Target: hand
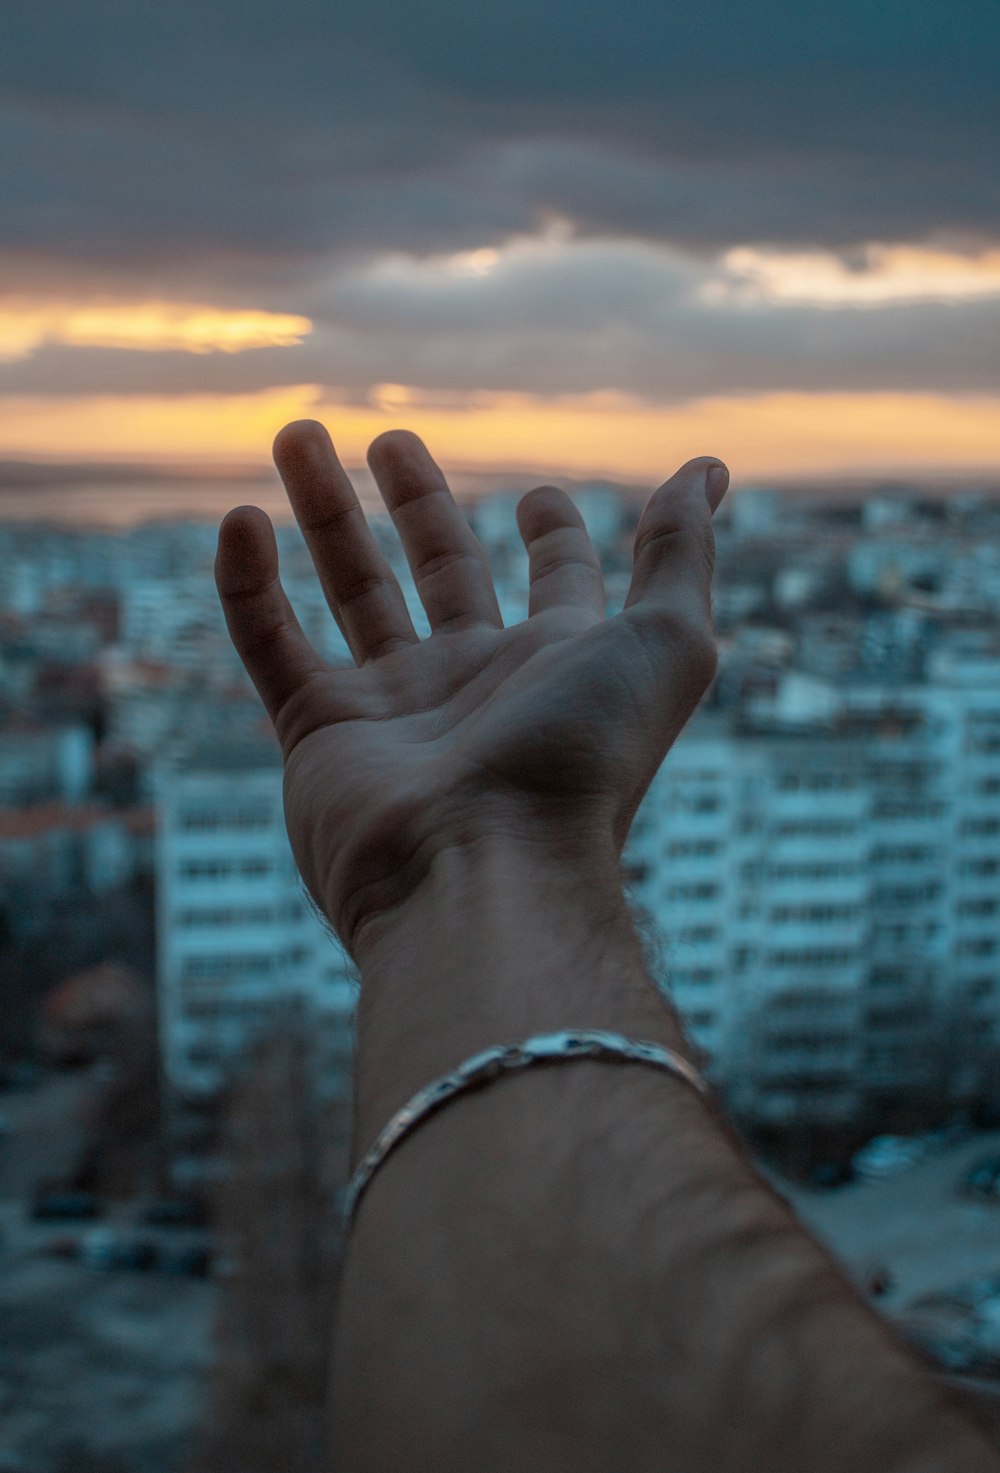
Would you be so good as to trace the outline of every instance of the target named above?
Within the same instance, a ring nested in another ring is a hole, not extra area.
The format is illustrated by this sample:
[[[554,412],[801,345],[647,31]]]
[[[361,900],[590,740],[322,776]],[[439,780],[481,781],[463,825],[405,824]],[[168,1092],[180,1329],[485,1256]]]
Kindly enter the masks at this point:
[[[368,461],[399,535],[432,631],[424,641],[415,632],[401,589],[375,540],[324,426],[305,420],[283,428],[273,454],[332,612],[355,658],[356,668],[330,668],[312,651],[280,586],[274,529],[259,508],[230,511],[221,527],[215,576],[231,636],[273,722],[284,753],[286,817],[293,853],[312,894],[353,956],[364,927],[414,894],[439,852],[493,837],[524,843],[540,853],[618,859],[637,807],[662,760],[710,682],[716,666],[710,591],[714,546],[711,518],[729,483],[726,468],[713,459],[692,459],[652,495],[637,525],[632,582],[623,612],[606,620],[601,565],[571,497],[553,486],[539,486],[520,500],[516,521],[529,558],[529,619],[504,629],[487,559],[421,440],[407,431],[389,431],[372,442]]]

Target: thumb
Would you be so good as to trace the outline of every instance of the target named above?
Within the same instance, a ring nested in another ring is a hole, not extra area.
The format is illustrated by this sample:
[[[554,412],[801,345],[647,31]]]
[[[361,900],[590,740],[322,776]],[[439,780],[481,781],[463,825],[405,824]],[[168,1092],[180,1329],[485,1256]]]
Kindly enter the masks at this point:
[[[645,610],[711,624],[711,582],[714,565],[714,538],[711,519],[727,490],[730,476],[724,464],[714,458],[702,457],[689,461],[653,493],[640,518],[633,545],[633,574],[624,609],[639,605]]]

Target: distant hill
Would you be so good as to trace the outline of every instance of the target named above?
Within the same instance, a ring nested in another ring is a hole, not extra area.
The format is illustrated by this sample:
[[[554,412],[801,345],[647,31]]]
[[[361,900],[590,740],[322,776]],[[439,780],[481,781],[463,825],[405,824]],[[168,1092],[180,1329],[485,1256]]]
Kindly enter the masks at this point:
[[[147,481],[151,483],[187,481],[272,480],[275,474],[272,468],[261,466],[207,466],[189,465],[167,466],[147,463],[47,462],[20,460],[0,460],[0,489],[37,486],[133,484]]]
[[[0,521],[34,521],[122,527],[153,519],[218,520],[230,507],[248,501],[263,507],[278,522],[290,518],[288,503],[275,468],[267,465],[58,462],[0,459]],[[751,478],[743,486],[769,486],[795,498],[852,503],[871,497],[907,493],[933,501],[971,490],[1000,499],[1000,480],[983,477],[865,477],[808,478]],[[522,493],[541,483],[555,483],[572,493],[584,486],[614,486],[626,499],[642,505],[654,487],[650,484],[566,477],[523,468],[487,470],[449,466],[449,481],[458,500],[469,503],[494,491]],[[359,499],[368,512],[382,511],[384,506],[367,466],[347,466]],[[742,484],[736,479],[733,489],[738,496]]]

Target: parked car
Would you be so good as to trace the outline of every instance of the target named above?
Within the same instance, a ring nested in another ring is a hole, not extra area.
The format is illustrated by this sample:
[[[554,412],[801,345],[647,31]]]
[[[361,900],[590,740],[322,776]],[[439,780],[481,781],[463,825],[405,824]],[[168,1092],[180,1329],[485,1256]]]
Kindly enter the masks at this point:
[[[967,1194],[982,1198],[1000,1200],[1000,1156],[992,1156],[981,1159],[969,1169],[960,1184],[960,1189]]]
[[[155,1202],[142,1213],[142,1220],[146,1225],[165,1227],[202,1228],[208,1225],[208,1213],[202,1204],[193,1200],[180,1199]]]
[[[158,1246],[152,1239],[124,1237],[108,1228],[98,1228],[89,1233],[83,1241],[81,1257],[93,1268],[148,1270],[155,1266],[159,1258]]]
[[[80,1256],[81,1246],[80,1237],[73,1235],[60,1235],[50,1239],[43,1244],[40,1251],[50,1256],[72,1260],[76,1259]]]
[[[153,1239],[139,1238],[120,1245],[112,1267],[142,1271],[149,1271],[158,1265],[160,1258],[160,1249]]]
[[[190,1245],[162,1258],[161,1265],[165,1272],[184,1276],[207,1277],[211,1271],[213,1263],[212,1251],[206,1245]]]
[[[950,1371],[967,1372],[982,1368],[983,1356],[971,1342],[962,1339],[948,1340],[917,1330],[911,1330],[904,1327],[902,1332],[905,1339],[921,1354],[936,1366]]]
[[[0,1089],[14,1091],[33,1090],[41,1080],[41,1071],[38,1065],[28,1059],[9,1062],[0,1066]]]
[[[850,1183],[856,1179],[853,1167],[850,1161],[831,1161],[818,1164],[811,1170],[809,1178],[811,1184],[823,1188],[835,1188]]]
[[[915,1138],[886,1135],[873,1138],[854,1155],[852,1164],[858,1175],[867,1179],[879,1179],[895,1175],[912,1167],[926,1154],[926,1145],[922,1140]]]
[[[97,1198],[90,1193],[67,1190],[44,1190],[36,1195],[31,1208],[31,1216],[37,1220],[76,1220],[91,1219],[100,1215],[102,1208]]]

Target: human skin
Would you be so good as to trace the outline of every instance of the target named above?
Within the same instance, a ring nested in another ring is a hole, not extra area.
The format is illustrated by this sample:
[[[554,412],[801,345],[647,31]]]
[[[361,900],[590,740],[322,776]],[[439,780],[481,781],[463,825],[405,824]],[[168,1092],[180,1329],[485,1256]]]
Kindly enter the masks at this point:
[[[651,496],[636,527],[632,583],[622,612],[607,620],[599,561],[571,499],[555,487],[536,487],[516,509],[530,568],[529,619],[504,629],[486,557],[424,445],[407,431],[375,440],[368,459],[406,554],[432,633],[421,641],[324,427],[308,420],[287,426],[276,439],[274,457],[355,668],[328,669],[307,644],[279,583],[273,530],[257,508],[232,511],[221,527],[216,577],[231,635],[272,719],[285,756],[285,801],[290,841],[305,882],[360,970],[352,1165],[412,1093],[486,1046],[561,1028],[607,1028],[691,1054],[678,1020],[651,982],[624,895],[619,860],[637,804],[715,672],[711,618],[712,516],[728,486],[727,470],[709,457],[690,461]],[[714,1103],[663,1071],[590,1059],[529,1069],[455,1098],[396,1145],[361,1198],[347,1247],[335,1327],[331,1465],[341,1473],[496,1470],[754,1473],[988,1473],[1000,1464],[986,1437],[877,1317],[754,1168]]]

